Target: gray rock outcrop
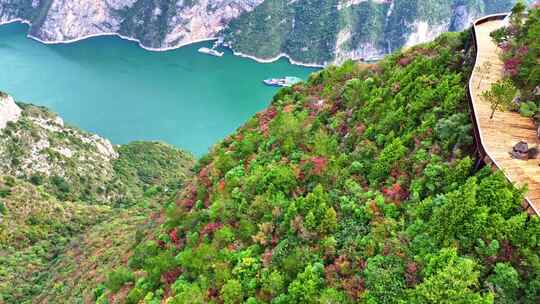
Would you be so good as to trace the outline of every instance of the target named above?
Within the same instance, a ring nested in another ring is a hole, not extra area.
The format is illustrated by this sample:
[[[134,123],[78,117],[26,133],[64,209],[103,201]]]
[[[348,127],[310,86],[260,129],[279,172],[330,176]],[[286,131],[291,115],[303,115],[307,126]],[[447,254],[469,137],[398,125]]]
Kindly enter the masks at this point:
[[[5,128],[8,122],[16,122],[20,118],[21,114],[21,110],[15,103],[12,97],[4,93],[0,92],[0,130]]]

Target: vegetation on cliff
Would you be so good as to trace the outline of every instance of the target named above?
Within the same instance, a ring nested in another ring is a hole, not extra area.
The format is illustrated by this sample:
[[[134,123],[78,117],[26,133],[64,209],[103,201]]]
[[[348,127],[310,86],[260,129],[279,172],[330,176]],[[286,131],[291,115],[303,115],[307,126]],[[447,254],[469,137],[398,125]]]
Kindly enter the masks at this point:
[[[225,40],[235,51],[265,59],[273,58],[283,53],[287,54],[297,62],[321,64],[343,60],[352,57],[377,57],[396,50],[404,46],[412,34],[420,35],[424,39],[429,39],[428,35],[434,35],[449,30],[460,30],[467,26],[471,18],[485,14],[509,10],[513,1],[493,1],[473,0],[461,1],[427,0],[365,1],[313,0],[288,1],[284,0],[266,0],[252,11],[232,20],[224,32]],[[426,32],[416,33],[419,29],[417,25],[424,21],[432,33],[426,27]]]
[[[540,220],[524,213],[521,206],[524,190],[513,188],[502,175],[487,168],[474,172],[471,126],[465,95],[471,57],[463,49],[469,33],[443,35],[435,42],[389,56],[376,65],[360,65],[350,61],[339,67],[330,67],[312,75],[307,83],[281,90],[274,98],[271,105],[213,148],[211,152],[199,160],[195,167],[196,176],[187,183],[174,202],[165,206],[166,221],[147,239],[139,242],[127,264],[110,273],[104,289],[95,290],[97,303],[174,303],[538,303],[540,296],[539,232]]]
[[[18,122],[10,122],[6,128],[0,131],[0,160],[2,158],[0,180],[0,303],[74,303],[92,301],[94,290],[105,280],[109,270],[125,262],[136,240],[145,238],[146,233],[160,221],[152,214],[183,186],[183,181],[191,175],[190,169],[195,161],[191,155],[166,144],[154,142],[136,142],[114,148],[108,141],[64,124],[56,115],[43,108],[22,104],[24,111]]]
[[[162,143],[134,142],[115,149],[109,141],[98,136],[64,124],[61,118],[44,108],[27,104],[20,104],[23,109],[22,116],[18,121],[9,123],[5,129],[0,131],[0,169],[5,174],[24,179],[38,186],[43,186],[47,192],[64,201],[82,201],[119,207],[133,205],[152,184],[167,188],[176,187],[184,179],[186,170],[191,166],[193,156]]]

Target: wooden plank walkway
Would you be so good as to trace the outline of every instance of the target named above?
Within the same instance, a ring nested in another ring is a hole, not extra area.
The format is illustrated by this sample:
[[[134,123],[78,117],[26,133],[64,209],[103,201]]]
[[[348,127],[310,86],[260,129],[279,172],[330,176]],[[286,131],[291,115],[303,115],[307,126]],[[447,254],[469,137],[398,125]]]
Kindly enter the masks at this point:
[[[482,93],[490,88],[492,84],[502,78],[503,70],[503,64],[499,57],[500,50],[492,40],[490,36],[491,32],[503,26],[504,15],[497,15],[481,18],[475,22],[473,33],[475,37],[477,50],[475,66],[469,84],[470,93],[477,132],[486,163],[490,163],[503,171],[509,180],[519,186],[527,184],[529,189],[526,198],[528,211],[539,215],[540,205],[540,159],[520,160],[512,159],[509,153],[514,145],[521,140],[527,141],[530,148],[539,146],[535,125],[531,119],[523,117],[518,113],[507,111],[495,113],[494,118],[490,120],[491,110],[490,105],[481,97]],[[491,65],[488,73],[480,73],[478,67],[483,67],[485,62],[489,62]]]

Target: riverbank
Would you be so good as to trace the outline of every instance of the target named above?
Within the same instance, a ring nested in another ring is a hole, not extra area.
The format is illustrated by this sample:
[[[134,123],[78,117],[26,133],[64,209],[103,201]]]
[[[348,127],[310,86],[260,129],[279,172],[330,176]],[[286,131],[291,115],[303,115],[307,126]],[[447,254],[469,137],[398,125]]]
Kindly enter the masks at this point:
[[[230,49],[235,56],[237,56],[251,59],[260,63],[272,63],[277,61],[281,59],[282,58],[286,58],[291,64],[301,66],[315,68],[324,68],[327,64],[323,65],[314,63],[304,63],[297,61],[293,60],[289,55],[285,53],[281,53],[278,55],[274,57],[266,59],[260,58],[250,55],[245,54],[234,50],[232,47],[225,45],[223,46],[226,47]]]
[[[195,40],[168,47],[156,48],[145,46],[139,39],[123,35],[113,32],[105,32],[93,34],[85,35],[74,39],[49,41],[43,40],[37,37],[27,33],[27,37],[41,43],[50,45],[59,44],[66,44],[73,43],[87,39],[96,37],[109,36],[115,36],[124,40],[135,42],[142,48],[148,51],[157,52],[164,52],[178,49],[182,47],[197,43],[211,41],[215,41],[219,39],[218,37],[212,37]],[[282,53],[272,58],[260,58],[250,55],[235,51],[233,48],[225,44],[221,45],[231,50],[233,55],[253,60],[259,63],[272,63],[284,58],[288,60],[290,64],[312,68],[324,68],[324,65],[313,63],[305,63],[293,60],[288,54]],[[30,26],[32,25],[30,21],[19,18],[15,18],[4,22],[0,22],[0,26],[7,24],[15,23],[19,22]]]
[[[77,38],[65,40],[51,40],[53,41],[44,40],[30,34],[27,34],[27,37],[41,43],[50,45],[57,44],[67,44],[76,42],[91,38],[97,37],[108,36],[115,36],[125,40],[135,42],[142,48],[148,51],[159,52],[174,50],[191,44],[209,41],[213,41],[218,39],[217,37],[213,37],[189,41],[175,46],[159,48],[156,48],[145,46],[139,39],[127,36],[125,36],[115,32],[104,32],[100,33],[85,35]],[[27,20],[18,18],[10,20],[4,22],[0,22],[0,26],[2,25],[14,23],[18,22],[31,26],[31,22]]]

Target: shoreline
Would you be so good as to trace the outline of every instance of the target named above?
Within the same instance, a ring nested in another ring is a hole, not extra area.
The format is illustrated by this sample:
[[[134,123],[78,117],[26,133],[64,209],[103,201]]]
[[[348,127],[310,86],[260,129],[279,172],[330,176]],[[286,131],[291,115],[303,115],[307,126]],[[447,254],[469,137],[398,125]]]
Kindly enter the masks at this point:
[[[224,46],[232,51],[233,55],[240,57],[247,58],[255,61],[261,63],[271,63],[276,61],[282,58],[286,58],[289,62],[290,64],[307,67],[314,68],[323,68],[327,65],[323,65],[314,63],[304,63],[293,60],[289,55],[285,53],[281,53],[274,57],[267,59],[260,58],[250,55],[245,54],[241,52],[236,51],[232,48],[230,46],[224,45]]]
[[[137,43],[139,47],[145,50],[155,52],[162,52],[175,50],[188,45],[202,42],[215,41],[219,39],[218,37],[214,37],[204,38],[182,43],[178,45],[174,46],[160,48],[156,48],[145,46],[139,39],[122,35],[114,32],[102,32],[104,33],[89,34],[78,38],[63,40],[46,41],[39,38],[28,33],[26,37],[46,45],[65,44],[74,43],[91,38],[105,36],[115,36],[121,39]],[[326,65],[311,63],[305,63],[293,60],[288,54],[282,53],[272,58],[267,59],[261,58],[235,51],[233,48],[223,43],[222,46],[230,50],[234,56],[246,58],[253,60],[259,63],[272,63],[282,58],[286,58],[290,64],[312,68],[324,68]],[[30,21],[19,18],[15,18],[6,21],[0,22],[0,26],[13,23],[20,23],[31,26],[32,25]]]

